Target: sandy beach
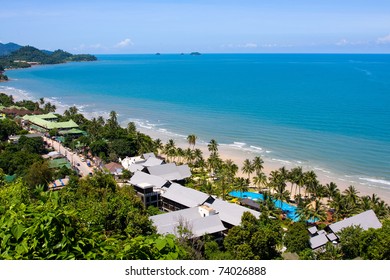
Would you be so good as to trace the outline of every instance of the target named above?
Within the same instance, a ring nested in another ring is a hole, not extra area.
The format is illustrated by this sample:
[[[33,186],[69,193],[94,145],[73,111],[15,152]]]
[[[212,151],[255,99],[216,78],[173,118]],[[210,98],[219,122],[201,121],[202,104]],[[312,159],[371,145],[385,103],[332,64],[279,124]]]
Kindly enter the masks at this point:
[[[336,183],[341,192],[343,191],[352,185],[359,191],[358,195],[362,196],[376,194],[389,205],[390,203],[390,189],[389,191],[365,185],[358,182],[349,182],[348,180],[330,176],[333,175],[316,170],[314,170],[320,183],[325,185],[331,182]],[[245,159],[253,160],[256,154],[226,145],[218,145],[218,151],[222,160],[230,159],[239,167],[239,171],[237,172],[237,176],[247,178],[247,175],[242,172],[241,168]],[[159,138],[164,144],[170,139],[174,139],[176,146],[184,149],[188,149],[189,145],[186,139],[180,139],[172,135],[166,134],[150,129],[138,127],[139,130],[155,139]],[[261,158],[264,160],[264,166],[263,171],[268,177],[271,171],[276,170],[284,166],[288,169],[298,166],[290,163],[276,162],[264,157]],[[198,143],[197,141],[195,148],[200,149],[203,153],[203,155],[206,159],[209,155],[207,143]],[[287,190],[290,190],[290,184],[287,182]],[[303,168],[303,171],[310,171],[310,169]],[[293,198],[294,193],[292,195]]]

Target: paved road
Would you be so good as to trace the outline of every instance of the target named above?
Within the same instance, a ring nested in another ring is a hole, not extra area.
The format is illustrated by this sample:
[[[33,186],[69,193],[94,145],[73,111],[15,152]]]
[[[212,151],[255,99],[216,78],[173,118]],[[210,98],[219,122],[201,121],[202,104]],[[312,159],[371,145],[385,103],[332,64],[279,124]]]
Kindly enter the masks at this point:
[[[78,154],[71,151],[69,151],[62,145],[59,142],[49,138],[45,137],[42,138],[48,143],[48,145],[54,148],[54,150],[65,156],[69,161],[73,167],[75,167],[80,171],[80,175],[84,177],[90,175],[88,174],[93,173],[93,169],[92,167],[88,167],[87,163],[82,161]]]

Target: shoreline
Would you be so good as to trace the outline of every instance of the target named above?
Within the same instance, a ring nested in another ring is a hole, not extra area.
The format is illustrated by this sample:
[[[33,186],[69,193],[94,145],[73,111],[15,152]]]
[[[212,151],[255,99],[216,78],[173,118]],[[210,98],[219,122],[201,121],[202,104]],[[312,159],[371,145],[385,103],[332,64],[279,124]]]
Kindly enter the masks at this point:
[[[353,183],[343,179],[337,178],[332,178],[330,176],[313,169],[305,167],[302,171],[308,171],[312,170],[317,174],[317,178],[321,184],[325,185],[326,184],[332,182],[336,183],[341,192],[348,188],[351,184],[357,189],[359,196],[371,195],[375,193],[377,195],[388,204],[390,204],[390,191],[376,187],[368,186],[357,183]],[[235,149],[227,145],[218,145],[218,150],[220,157],[224,160],[231,159],[239,168],[236,176],[247,178],[247,176],[241,170],[245,159],[253,160],[253,158],[257,155],[252,152]],[[143,133],[148,135],[154,139],[160,138],[164,145],[171,138],[175,141],[176,146],[185,149],[189,147],[189,145],[186,139],[181,139],[177,137],[171,137],[162,133],[154,130],[141,127],[137,127],[138,130]],[[289,165],[282,162],[273,161],[265,157],[260,156],[264,161],[264,166],[263,171],[268,177],[271,171],[276,170],[282,167],[286,167],[287,170],[297,166],[290,163]],[[207,143],[196,143],[195,148],[199,148],[203,153],[204,157],[208,157],[209,153],[207,146]],[[288,182],[286,189],[290,191],[290,185]]]
[[[237,142],[232,145],[219,143],[218,149],[220,156],[223,160],[230,159],[239,167],[238,176],[246,178],[247,176],[242,173],[241,168],[245,159],[252,160],[255,156],[260,155],[264,162],[263,172],[268,176],[271,171],[276,170],[284,166],[289,169],[299,166],[303,166],[303,171],[313,170],[317,175],[319,182],[324,185],[331,182],[336,183],[341,192],[352,185],[358,190],[360,196],[376,194],[387,203],[390,204],[390,188],[386,189],[376,185],[370,185],[369,182],[363,183],[352,181],[350,177],[346,175],[342,178],[343,175],[334,173],[320,168],[315,168],[285,160],[273,159],[263,155],[262,153],[243,149]],[[141,132],[148,135],[153,139],[160,138],[164,144],[170,139],[174,140],[177,147],[188,148],[188,143],[184,135],[180,135],[169,131],[159,131],[152,128],[147,128],[136,123],[137,129]],[[13,96],[15,101],[26,99],[37,101],[39,97],[34,97],[26,91],[12,87],[4,86],[5,90],[0,90],[8,94]],[[71,106],[75,106],[79,108],[81,113],[85,115],[85,117],[90,119],[96,116],[96,112],[87,112],[75,104],[71,105],[67,105],[56,99],[49,97],[43,97],[48,101],[57,106],[56,113],[62,114],[67,107]],[[206,142],[198,140],[195,147],[202,150],[204,157],[208,157],[209,153]],[[287,190],[289,190],[290,184],[287,184]],[[102,116],[106,118],[109,117],[107,112],[107,116]],[[214,139],[218,142],[218,138]]]

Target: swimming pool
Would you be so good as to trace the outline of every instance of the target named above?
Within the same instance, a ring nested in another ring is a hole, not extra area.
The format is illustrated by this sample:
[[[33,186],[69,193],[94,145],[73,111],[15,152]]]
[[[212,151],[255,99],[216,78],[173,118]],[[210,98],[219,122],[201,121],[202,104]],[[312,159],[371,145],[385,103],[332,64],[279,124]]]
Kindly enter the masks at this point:
[[[297,207],[281,201],[279,200],[273,200],[274,203],[276,207],[284,211],[285,212],[287,217],[295,222],[299,221],[299,217],[296,213]],[[233,191],[228,194],[234,197],[241,198],[248,198],[256,201],[257,200],[264,200],[264,196],[263,195],[258,193],[250,192]]]

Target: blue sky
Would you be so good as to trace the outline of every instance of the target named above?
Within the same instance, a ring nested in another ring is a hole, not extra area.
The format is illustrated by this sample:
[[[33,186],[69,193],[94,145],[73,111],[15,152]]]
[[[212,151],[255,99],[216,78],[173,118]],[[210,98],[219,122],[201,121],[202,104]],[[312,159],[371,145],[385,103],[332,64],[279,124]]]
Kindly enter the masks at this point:
[[[390,53],[390,0],[384,0],[221,0],[148,0],[143,1],[121,0],[68,0],[64,1],[26,0],[2,1],[0,13],[0,43],[14,42],[23,45],[31,45],[44,49],[52,50],[60,48],[75,53],[152,53],[156,52],[169,53],[178,53],[195,51],[217,53],[277,53],[281,52],[360,53]]]

